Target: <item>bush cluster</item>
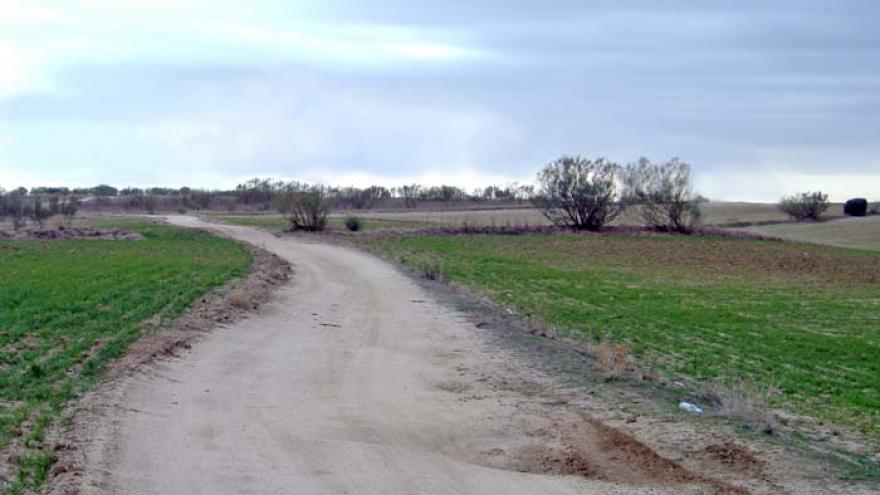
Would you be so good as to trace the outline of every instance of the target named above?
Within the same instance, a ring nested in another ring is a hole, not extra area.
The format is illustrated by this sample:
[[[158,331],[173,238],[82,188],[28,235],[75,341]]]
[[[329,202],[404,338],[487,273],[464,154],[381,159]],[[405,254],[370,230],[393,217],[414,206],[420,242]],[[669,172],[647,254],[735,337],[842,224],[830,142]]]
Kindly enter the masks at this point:
[[[645,224],[657,230],[684,233],[691,233],[697,228],[700,217],[699,203],[702,198],[695,194],[692,186],[690,165],[675,159],[655,164],[644,158],[638,162],[625,167],[604,158],[591,160],[578,156],[565,156],[545,166],[538,174],[538,190],[531,200],[554,225],[594,231],[598,231],[621,214],[626,208],[634,208]]]
[[[328,208],[326,198],[326,191],[324,187],[319,185],[308,185],[294,182],[289,184],[283,192],[275,198],[274,203],[279,212],[287,217],[291,225],[291,230],[318,231],[324,230],[327,222]]]
[[[9,192],[0,189],[0,219],[10,218],[14,228],[18,229],[24,226],[29,222],[42,226],[46,220],[57,215],[63,215],[70,224],[80,205],[79,199],[71,195],[61,196],[57,194],[48,195],[42,194],[30,194],[22,187]]]

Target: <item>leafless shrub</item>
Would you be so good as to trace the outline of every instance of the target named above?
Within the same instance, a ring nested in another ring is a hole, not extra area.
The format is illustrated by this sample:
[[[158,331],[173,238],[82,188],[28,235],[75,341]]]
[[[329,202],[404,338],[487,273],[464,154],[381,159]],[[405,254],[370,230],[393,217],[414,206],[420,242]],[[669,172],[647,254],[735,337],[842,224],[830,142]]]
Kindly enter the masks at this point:
[[[658,230],[685,233],[692,233],[698,226],[701,214],[698,203],[703,199],[693,191],[690,165],[675,158],[664,163],[654,164],[645,158],[641,158],[638,163],[628,165],[625,175],[625,201],[629,204],[638,206],[641,217],[647,225]]]
[[[820,191],[815,192],[806,192],[797,194],[783,198],[778,205],[779,209],[793,219],[800,222],[808,220],[815,221],[821,220],[823,215],[828,209],[830,205],[828,200],[828,196]]]
[[[419,197],[423,189],[421,185],[416,184],[402,185],[398,190],[400,195],[404,200],[406,208],[415,208],[418,204]]]
[[[649,351],[645,351],[636,364],[634,372],[639,380],[647,382],[656,383],[661,381],[661,374],[659,370],[659,361],[657,355],[654,353]]]
[[[32,222],[42,227],[45,221],[49,219],[53,215],[52,211],[44,206],[41,198],[37,197],[31,201],[29,208],[29,216]]]
[[[71,195],[66,198],[60,205],[60,212],[63,216],[68,226],[72,225],[73,219],[79,209],[80,205],[79,199]]]
[[[534,334],[551,339],[559,339],[559,332],[544,319],[536,316],[530,316],[528,319],[528,327]]]
[[[0,194],[1,199],[0,206],[3,210],[0,210],[0,215],[11,218],[14,229],[17,230],[26,225],[26,221],[30,215],[30,206],[26,200],[26,195],[27,191],[20,188],[4,194]]]
[[[326,195],[324,187],[317,185],[306,185],[292,182],[287,189],[275,198],[274,203],[277,210],[288,218],[291,223],[291,230],[320,231],[326,227],[328,211],[328,207],[326,203]]]
[[[593,161],[577,156],[564,156],[548,165],[538,174],[539,191],[532,199],[534,205],[552,222],[558,226],[566,226],[594,231],[601,230],[603,226],[618,216],[623,211],[623,203],[619,201],[618,177],[620,172],[620,166],[601,157]]]
[[[742,419],[757,425],[767,434],[771,434],[779,429],[778,423],[769,406],[770,400],[779,392],[772,383],[760,388],[750,386],[741,381],[729,383],[722,380],[714,384],[705,385],[702,394],[703,399],[707,401],[719,415]]]
[[[630,353],[626,345],[621,343],[613,343],[604,338],[600,343],[595,346],[596,364],[597,369],[606,380],[614,380],[620,378],[626,373],[628,365]]]

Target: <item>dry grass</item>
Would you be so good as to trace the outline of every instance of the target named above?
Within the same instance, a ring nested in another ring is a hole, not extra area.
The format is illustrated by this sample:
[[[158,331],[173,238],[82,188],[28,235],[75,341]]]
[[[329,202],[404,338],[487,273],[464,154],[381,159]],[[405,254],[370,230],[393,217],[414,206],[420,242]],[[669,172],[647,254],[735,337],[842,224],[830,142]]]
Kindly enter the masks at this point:
[[[759,388],[748,385],[742,381],[728,382],[720,380],[712,384],[705,385],[702,394],[703,399],[707,401],[720,416],[738,418],[760,426],[765,433],[772,433],[779,430],[779,424],[769,405],[772,399],[779,395],[779,391],[775,386],[772,381]]]
[[[744,230],[751,232],[778,237],[789,240],[816,243],[834,246],[873,250],[880,250],[880,216],[870,216],[868,217],[860,217],[842,218],[825,222],[813,223],[815,222],[789,223],[752,227]]]
[[[631,359],[629,350],[625,344],[619,343],[613,343],[606,339],[595,346],[594,350],[596,357],[596,368],[606,380],[614,380],[622,377],[628,370]]]

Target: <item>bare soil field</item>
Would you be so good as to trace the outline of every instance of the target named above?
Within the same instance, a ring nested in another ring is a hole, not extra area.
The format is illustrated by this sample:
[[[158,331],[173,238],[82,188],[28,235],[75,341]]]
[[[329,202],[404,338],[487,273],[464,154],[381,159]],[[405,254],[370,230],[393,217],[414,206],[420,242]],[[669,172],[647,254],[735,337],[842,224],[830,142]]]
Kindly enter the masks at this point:
[[[465,211],[461,210],[434,211],[368,212],[362,215],[367,218],[396,219],[420,223],[425,227],[441,225],[458,227],[466,223],[472,226],[507,226],[522,227],[548,225],[549,221],[535,208],[527,208],[491,210],[487,209]],[[707,202],[701,205],[703,224],[712,226],[716,225],[745,224],[786,221],[788,216],[780,212],[775,204],[759,203]],[[633,210],[622,215],[614,224],[621,225],[639,225],[638,217]]]
[[[815,243],[841,247],[847,247],[871,250],[880,250],[880,216],[874,216],[841,218],[823,222],[788,223],[748,227],[741,230],[760,234],[772,236],[794,241]]]
[[[63,488],[90,493],[539,493],[654,494],[871,493],[871,488],[831,481],[824,466],[776,444],[734,439],[735,430],[711,422],[701,423],[674,411],[648,414],[651,402],[593,381],[586,387],[556,378],[513,345],[504,328],[482,322],[441,302],[443,298],[379,259],[353,249],[289,236],[282,238],[252,228],[214,224],[214,231],[258,245],[294,263],[295,276],[260,313],[212,332],[180,358],[161,362],[112,384],[104,411],[79,445],[87,461],[85,473]],[[196,219],[178,216],[173,223],[194,227],[207,227]],[[555,356],[578,356],[563,349]]]
[[[330,218],[330,229],[343,230],[342,220],[349,215],[364,219],[364,230],[400,230],[442,227],[512,227],[516,228],[546,226],[552,225],[540,211],[529,206],[514,208],[475,208],[438,209],[356,210],[334,213]],[[789,218],[773,204],[763,203],[707,202],[701,205],[702,223],[710,227],[746,226],[756,224],[787,222]],[[228,214],[207,216],[210,218],[232,224],[262,227],[274,230],[284,230],[289,223],[279,214],[265,214],[243,215]],[[611,224],[616,225],[634,226],[642,224],[635,210],[629,210]],[[836,204],[831,207],[832,212],[838,212],[841,206]]]

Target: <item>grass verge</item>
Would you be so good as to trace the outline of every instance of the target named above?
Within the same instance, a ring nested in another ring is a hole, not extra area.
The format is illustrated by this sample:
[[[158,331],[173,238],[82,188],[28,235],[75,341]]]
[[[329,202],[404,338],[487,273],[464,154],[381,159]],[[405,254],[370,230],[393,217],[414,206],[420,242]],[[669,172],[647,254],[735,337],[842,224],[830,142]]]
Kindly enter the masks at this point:
[[[95,382],[109,361],[122,354],[129,344],[149,329],[177,316],[193,301],[230,279],[247,273],[253,258],[245,249],[231,241],[201,232],[139,221],[104,220],[99,227],[125,227],[141,233],[146,238],[135,241],[74,240],[45,242],[31,241],[0,242],[0,423],[0,449],[11,453],[10,467],[15,468],[8,489],[12,493],[34,490],[43,483],[54,458],[52,447],[45,444],[45,432],[67,403]]]

